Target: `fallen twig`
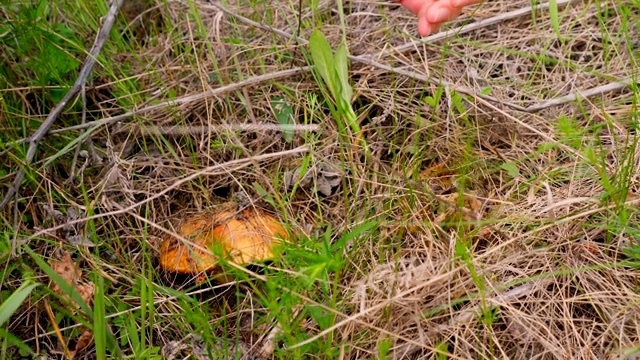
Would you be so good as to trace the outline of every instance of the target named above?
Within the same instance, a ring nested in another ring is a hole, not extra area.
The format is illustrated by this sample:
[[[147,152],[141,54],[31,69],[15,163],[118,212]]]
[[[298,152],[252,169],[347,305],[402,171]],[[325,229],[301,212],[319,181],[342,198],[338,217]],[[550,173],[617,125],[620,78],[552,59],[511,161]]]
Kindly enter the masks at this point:
[[[414,72],[398,69],[378,62],[373,60],[368,56],[363,56],[347,55],[350,60],[368,65],[417,80],[451,88],[460,93],[468,95],[473,97],[477,97],[509,107],[513,109],[523,111],[524,107],[499,100],[487,95],[479,94],[473,90],[468,88],[459,86],[447,81],[434,78]],[[248,25],[270,31],[275,33],[290,40],[297,40],[304,45],[308,45],[308,40],[301,38],[296,38],[291,34],[282,30],[274,28],[264,24],[256,22],[241,15],[236,14],[218,3],[213,3],[200,6],[205,7],[213,7],[227,14]]]
[[[290,77],[294,75],[308,71],[311,67],[305,66],[275,72],[256,76],[234,83],[216,88],[211,90],[166,101],[110,117],[101,119],[84,124],[76,125],[50,131],[49,134],[56,134],[64,132],[89,128],[88,133],[92,133],[102,126],[124,120],[134,116],[139,115],[174,105],[181,105],[205,99],[209,97],[216,96],[239,89],[244,87],[251,86],[267,81]],[[14,143],[21,144],[29,141],[29,139],[20,139]]]
[[[261,123],[252,124],[242,123],[231,123],[227,124],[221,124],[197,126],[185,126],[181,125],[173,126],[161,126],[155,127],[135,125],[132,129],[122,128],[114,132],[114,134],[122,132],[135,130],[139,131],[141,135],[145,136],[152,135],[189,135],[206,134],[210,132],[231,131],[247,131],[251,132],[270,131],[314,132],[320,131],[320,125],[312,124],[305,125],[291,124],[283,124]]]
[[[527,7],[506,13],[471,24],[432,35],[418,41],[413,41],[395,48],[373,54],[357,56],[349,55],[350,60],[355,61],[417,80],[441,85],[449,87],[461,93],[500,104],[515,110],[528,113],[534,113],[549,107],[560,105],[573,101],[580,97],[585,98],[621,89],[630,85],[632,80],[628,79],[583,91],[576,91],[564,96],[526,107],[502,101],[476,92],[471,89],[453,84],[444,80],[435,79],[419,73],[395,68],[378,62],[372,59],[381,58],[385,53],[394,52],[399,53],[415,47],[420,44],[433,42],[495,24],[530,13],[534,10],[543,10],[549,8],[550,2]],[[213,3],[205,6],[212,6],[228,14],[249,25],[273,32],[289,39],[296,39],[305,45],[309,43],[304,39],[295,37],[287,32],[254,21],[232,12],[220,4]],[[561,0],[556,2],[558,7],[565,6],[576,0]]]
[[[68,179],[64,182],[69,184],[73,183],[76,174],[75,169],[76,171],[77,161],[81,151],[81,144],[78,144],[72,160],[70,173]],[[86,123],[86,89],[85,84],[83,84],[80,91],[81,95],[82,109],[81,123],[84,124]]]
[[[107,39],[123,0],[113,0],[105,19],[103,25],[99,31],[95,41],[75,83],[63,98],[52,110],[45,120],[38,129],[28,140],[29,144],[24,168],[28,167],[34,159],[38,144],[48,132],[51,126],[64,109],[71,99],[75,96],[85,83],[95,64],[98,56],[102,49]],[[15,180],[0,204],[0,209],[4,208],[13,196],[17,194],[25,175],[25,170],[21,169],[17,172]]]
[[[92,142],[91,137],[87,137],[84,142],[87,146],[89,150],[83,152],[81,149],[81,143],[78,144],[72,161],[71,170],[69,177],[66,181],[66,183],[71,184],[75,180],[76,174],[76,168],[79,155],[80,156],[84,157],[85,161],[78,172],[79,174],[83,174],[89,162],[99,164],[102,162],[102,158],[98,155]],[[86,115],[87,111],[86,104],[86,87],[83,83],[81,90],[82,112],[82,119],[81,123],[84,124],[86,123]]]
[[[100,213],[80,219],[71,220],[63,224],[40,230],[30,235],[24,239],[26,241],[60,229],[66,226],[78,224],[95,219],[132,213],[137,208],[154,200],[163,196],[172,190],[177,188],[182,185],[205,174],[209,174],[216,171],[228,171],[228,168],[234,166],[238,169],[248,166],[257,161],[261,161],[304,153],[309,151],[309,147],[303,145],[292,149],[271,153],[258,155],[246,158],[228,161],[207,167],[180,178],[170,185],[148,197],[136,203],[121,209],[107,212]]]
[[[388,55],[392,52],[397,53],[401,53],[410,49],[415,49],[417,45],[436,42],[437,41],[450,38],[454,36],[463,34],[489,26],[493,25],[531,13],[534,10],[539,10],[548,9],[550,4],[547,2],[535,6],[531,6],[505,13],[499,15],[445,31],[436,33],[419,40],[412,40],[411,42],[366,56],[367,58],[376,59]],[[556,2],[558,7],[562,7],[576,0],[561,0]]]
[[[633,83],[633,79],[629,78],[619,82],[615,82],[582,91],[577,90],[566,95],[548,100],[525,108],[524,111],[530,113],[534,113],[547,108],[560,105],[574,101],[580,98],[588,98],[597,95],[601,95],[610,92],[620,90],[629,86]]]

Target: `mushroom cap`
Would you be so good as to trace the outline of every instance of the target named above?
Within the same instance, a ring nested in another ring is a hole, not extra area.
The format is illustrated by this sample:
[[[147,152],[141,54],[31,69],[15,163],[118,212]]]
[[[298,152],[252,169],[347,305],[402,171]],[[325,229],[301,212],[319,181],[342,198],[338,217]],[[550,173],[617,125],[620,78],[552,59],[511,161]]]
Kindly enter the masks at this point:
[[[288,235],[283,225],[274,217],[252,208],[238,212],[224,208],[220,210],[198,214],[185,220],[177,230],[177,234],[187,239],[188,243],[170,235],[164,239],[160,249],[160,266],[166,270],[179,273],[191,274],[214,270],[218,266],[219,258],[216,254],[221,254],[229,261],[242,265],[268,260],[273,257],[273,246],[282,240],[288,240]]]

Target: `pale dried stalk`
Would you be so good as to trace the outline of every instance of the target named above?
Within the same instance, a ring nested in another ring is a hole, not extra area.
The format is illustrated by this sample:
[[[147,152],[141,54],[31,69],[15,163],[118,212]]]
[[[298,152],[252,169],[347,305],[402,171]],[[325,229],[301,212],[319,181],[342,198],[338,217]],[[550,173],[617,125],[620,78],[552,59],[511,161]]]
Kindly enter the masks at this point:
[[[261,123],[254,124],[238,123],[230,123],[228,124],[219,124],[206,126],[193,126],[147,127],[135,126],[132,130],[138,130],[143,136],[154,135],[190,135],[205,134],[213,132],[230,131],[247,131],[251,132],[272,131],[316,132],[322,128],[318,125],[312,124],[305,125],[291,124],[283,124]],[[115,133],[127,131],[130,129],[123,128],[116,131]]]

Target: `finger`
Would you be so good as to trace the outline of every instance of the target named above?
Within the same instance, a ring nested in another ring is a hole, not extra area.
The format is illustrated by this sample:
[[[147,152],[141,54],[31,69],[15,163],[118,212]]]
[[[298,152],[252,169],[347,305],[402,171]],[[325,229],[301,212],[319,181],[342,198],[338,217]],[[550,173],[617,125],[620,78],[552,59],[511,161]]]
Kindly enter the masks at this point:
[[[425,37],[432,34],[437,32],[439,30],[443,23],[439,23],[435,24],[431,23],[427,23],[427,27],[424,29],[427,31],[421,32],[419,28],[419,34],[424,37]]]
[[[427,8],[432,5],[437,1],[434,0],[401,0],[401,5],[408,9],[409,10],[416,15],[420,13],[423,8]]]
[[[427,19],[427,21],[434,24],[447,22],[455,20],[459,16],[462,11],[463,7],[453,7],[448,4],[448,2],[443,0],[435,3],[428,8],[424,13]]]
[[[462,11],[462,8],[454,8],[450,14],[449,18],[444,21],[445,22],[449,22],[454,20],[459,16]]]
[[[418,26],[418,30],[419,34],[423,37],[425,37],[438,30],[434,28],[434,24],[430,23],[424,17],[420,17],[422,18],[419,18]]]
[[[421,15],[426,17],[427,21],[431,23],[439,23],[447,21],[451,18],[453,13],[456,9],[450,7],[448,1],[438,1],[428,7],[423,7],[421,10]]]
[[[461,7],[459,8],[466,6],[479,3],[482,1],[480,0],[450,0],[452,6],[457,7]]]
[[[431,29],[432,33],[438,32],[440,28],[443,24],[444,23],[440,23],[436,24],[431,24]]]

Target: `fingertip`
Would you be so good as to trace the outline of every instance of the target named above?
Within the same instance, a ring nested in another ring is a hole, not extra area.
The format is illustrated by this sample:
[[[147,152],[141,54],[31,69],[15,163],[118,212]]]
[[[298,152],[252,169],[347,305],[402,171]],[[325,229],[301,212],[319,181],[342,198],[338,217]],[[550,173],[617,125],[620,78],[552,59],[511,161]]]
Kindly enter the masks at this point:
[[[432,26],[427,20],[425,17],[420,17],[418,24],[418,30],[419,34],[423,37],[425,37],[431,34],[432,32]]]
[[[458,7],[462,7],[474,4],[476,4],[481,2],[481,0],[450,0],[451,6]]]
[[[400,0],[402,6],[403,6],[413,13],[417,15],[421,12],[423,8],[430,6],[433,2],[435,0]]]

